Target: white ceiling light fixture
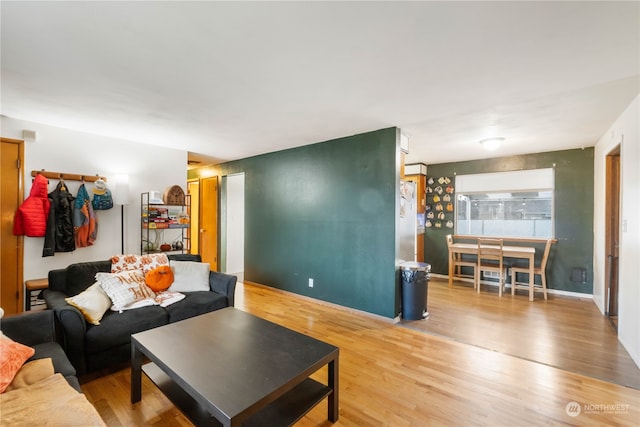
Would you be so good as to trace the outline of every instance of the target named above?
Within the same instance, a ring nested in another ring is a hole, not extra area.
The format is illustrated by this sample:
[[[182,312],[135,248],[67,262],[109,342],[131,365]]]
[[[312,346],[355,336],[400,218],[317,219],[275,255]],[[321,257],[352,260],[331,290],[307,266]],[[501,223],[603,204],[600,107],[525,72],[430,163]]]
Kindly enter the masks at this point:
[[[491,137],[493,138],[488,138],[480,140],[479,142],[486,150],[493,151],[499,148],[504,140],[506,139],[503,137]]]

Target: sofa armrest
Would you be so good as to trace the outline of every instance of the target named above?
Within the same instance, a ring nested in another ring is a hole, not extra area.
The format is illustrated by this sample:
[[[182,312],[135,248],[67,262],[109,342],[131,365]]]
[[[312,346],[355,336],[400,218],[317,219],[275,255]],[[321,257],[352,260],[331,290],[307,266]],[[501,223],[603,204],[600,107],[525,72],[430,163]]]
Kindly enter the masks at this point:
[[[26,312],[11,316],[4,317],[1,322],[2,332],[10,338],[25,345],[30,346],[48,342],[55,342],[57,337],[56,333],[54,313],[52,310],[44,310],[40,311],[34,311]]]
[[[48,307],[54,311],[62,331],[63,347],[70,361],[79,375],[85,374],[86,370],[84,351],[85,346],[86,320],[80,311],[76,308],[68,304],[65,300],[66,296],[64,293],[48,289],[43,291],[43,295]]]
[[[210,275],[209,279],[210,289],[213,291],[226,296],[230,307],[234,306],[235,289],[237,280],[236,276],[218,272],[210,271]]]

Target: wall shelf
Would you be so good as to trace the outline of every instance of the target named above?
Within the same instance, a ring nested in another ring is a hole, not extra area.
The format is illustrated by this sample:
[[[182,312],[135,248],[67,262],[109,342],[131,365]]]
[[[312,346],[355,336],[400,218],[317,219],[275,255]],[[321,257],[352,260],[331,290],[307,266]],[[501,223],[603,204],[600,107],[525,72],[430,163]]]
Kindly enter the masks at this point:
[[[99,175],[86,175],[74,174],[62,172],[57,172],[41,170],[31,170],[31,176],[34,177],[39,174],[49,179],[59,179],[73,181],[77,181],[94,182],[100,179],[107,182],[107,178]]]

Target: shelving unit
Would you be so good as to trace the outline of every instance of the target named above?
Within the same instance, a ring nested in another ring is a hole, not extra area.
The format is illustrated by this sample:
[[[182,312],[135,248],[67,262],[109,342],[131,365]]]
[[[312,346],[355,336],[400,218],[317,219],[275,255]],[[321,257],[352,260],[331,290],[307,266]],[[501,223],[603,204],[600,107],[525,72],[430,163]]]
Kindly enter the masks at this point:
[[[159,203],[151,203],[149,191],[141,194],[141,243],[140,250],[141,254],[146,254],[162,252],[173,253],[189,253],[190,249],[190,239],[188,231],[190,226],[190,195],[185,195],[185,205],[174,205]],[[160,246],[164,244],[171,244],[171,249],[163,251]]]

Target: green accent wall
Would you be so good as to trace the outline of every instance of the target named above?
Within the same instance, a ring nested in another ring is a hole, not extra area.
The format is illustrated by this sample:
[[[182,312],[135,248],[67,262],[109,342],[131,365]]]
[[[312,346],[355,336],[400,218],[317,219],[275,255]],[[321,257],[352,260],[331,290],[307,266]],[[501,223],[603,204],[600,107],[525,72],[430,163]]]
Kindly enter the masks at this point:
[[[593,230],[594,206],[594,148],[590,148],[558,151],[453,163],[433,164],[427,166],[427,176],[447,176],[523,170],[555,167],[555,194],[554,198],[555,236],[557,243],[553,245],[547,267],[547,282],[549,288],[573,292],[593,294],[593,247],[594,243]],[[431,264],[433,273],[446,275],[448,264],[445,236],[452,230],[444,228],[440,229],[428,228],[425,237],[425,261]],[[584,283],[572,274],[573,268],[586,269],[586,279]],[[541,258],[542,244],[537,252],[537,257]]]
[[[397,298],[398,276],[395,264],[399,153],[396,127],[248,158],[190,171],[189,179],[217,174],[221,176],[245,172],[245,280],[266,285],[391,318],[396,315],[398,304]],[[314,278],[314,288],[308,286],[308,278]]]

